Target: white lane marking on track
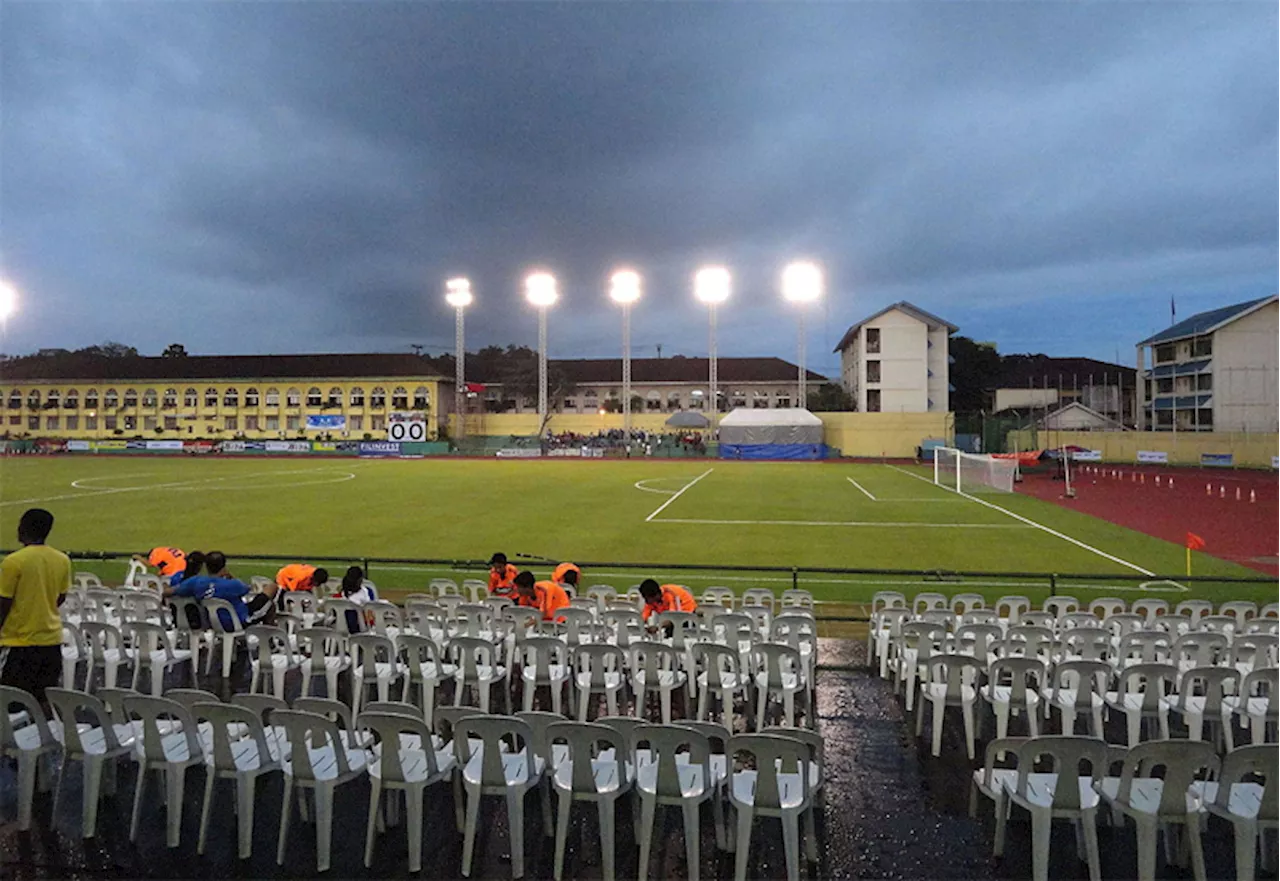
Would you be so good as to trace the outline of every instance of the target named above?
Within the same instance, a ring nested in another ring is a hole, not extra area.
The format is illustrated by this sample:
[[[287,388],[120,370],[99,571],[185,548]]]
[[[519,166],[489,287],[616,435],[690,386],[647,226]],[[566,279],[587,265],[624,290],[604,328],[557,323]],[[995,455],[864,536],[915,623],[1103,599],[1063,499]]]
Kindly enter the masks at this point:
[[[1086,543],[1018,514],[982,499],[952,488],[940,487],[963,497],[999,512],[1111,561],[1133,570],[1143,575],[1154,576],[1154,572],[1110,554]],[[933,485],[932,481],[922,476],[893,465],[884,465],[888,468]]]
[[[857,481],[850,477],[846,479],[864,494],[872,501],[877,501],[876,496],[875,496]]]
[[[670,478],[652,478],[636,481],[633,485],[636,489],[647,492],[668,495],[675,494],[675,490],[656,489],[643,485],[655,480],[667,480]]]
[[[1026,529],[1030,526],[1003,523],[987,524],[874,521],[817,521],[795,520],[739,520],[717,519],[664,518],[653,522],[666,523],[721,525],[772,525],[795,526],[850,527],[904,527],[974,529]]]
[[[712,472],[715,468],[710,468],[696,477],[676,492],[646,518],[644,522],[650,522],[667,507],[675,501],[688,490]]]

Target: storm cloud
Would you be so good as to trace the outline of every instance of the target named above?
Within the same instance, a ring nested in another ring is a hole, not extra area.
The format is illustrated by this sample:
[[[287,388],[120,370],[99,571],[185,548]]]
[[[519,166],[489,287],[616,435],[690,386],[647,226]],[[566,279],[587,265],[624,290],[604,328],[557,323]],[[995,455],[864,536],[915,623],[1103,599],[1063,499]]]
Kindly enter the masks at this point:
[[[1167,323],[1172,297],[1181,313],[1275,292],[1277,263],[1277,12],[1274,4],[790,3],[7,3],[0,10],[0,269],[23,290],[23,309],[9,327],[9,351],[122,339],[151,354],[176,341],[194,353],[446,350],[453,338],[441,284],[453,273],[472,277],[478,299],[468,324],[471,345],[533,341],[535,320],[518,296],[521,275],[534,265],[556,272],[563,296],[550,325],[553,356],[615,354],[619,320],[603,294],[609,269],[626,262],[645,274],[645,300],[636,308],[634,338],[641,353],[706,353],[706,316],[690,299],[690,276],[701,262],[723,262],[734,270],[734,299],[722,312],[721,353],[792,355],[796,324],[776,292],[779,268],[795,255],[821,260],[829,273],[829,296],[809,324],[816,368],[835,372],[829,350],[848,323],[905,298],[1006,350],[1131,359],[1133,342]]]

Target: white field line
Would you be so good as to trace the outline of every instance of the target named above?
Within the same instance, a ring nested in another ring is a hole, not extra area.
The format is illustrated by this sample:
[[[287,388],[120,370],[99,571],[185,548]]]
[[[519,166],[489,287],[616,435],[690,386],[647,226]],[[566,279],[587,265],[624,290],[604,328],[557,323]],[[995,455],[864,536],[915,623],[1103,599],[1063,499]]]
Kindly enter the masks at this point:
[[[650,522],[688,490],[701,480],[711,473],[715,469],[709,468],[677,491],[646,518],[644,522]]]
[[[850,477],[846,479],[872,501],[877,501],[876,497],[858,482]]]
[[[761,525],[839,527],[949,528],[954,529],[1024,529],[1030,527],[1020,525],[999,523],[993,524],[943,523],[917,522],[856,521],[761,520],[664,518],[655,522],[670,523],[716,525]]]
[[[257,478],[283,474],[302,474],[331,471],[332,469],[315,468],[284,471],[251,473],[190,481],[173,482],[126,487],[106,488],[88,492],[35,498],[1,501],[0,507],[6,506],[88,498],[128,492],[143,492],[156,490],[186,488],[224,481]],[[341,476],[336,480],[294,482],[286,484],[275,484],[259,487],[250,486],[224,487],[205,487],[210,490],[235,489],[244,490],[294,488],[300,486],[334,483],[355,479],[356,475],[348,471],[336,472]],[[92,490],[96,488],[82,485],[91,480],[120,479],[115,476],[77,479],[70,484],[75,488]]]
[[[1154,572],[1108,553],[1077,539],[987,501],[959,490],[942,487],[942,488],[1029,525],[1076,546],[1144,575],[1155,576]],[[922,476],[893,465],[886,465],[886,467],[933,485],[933,482]]]
[[[667,495],[675,494],[675,490],[656,489],[644,485],[653,480],[662,480],[668,478],[651,478],[637,481],[633,484],[634,488],[642,491]]]

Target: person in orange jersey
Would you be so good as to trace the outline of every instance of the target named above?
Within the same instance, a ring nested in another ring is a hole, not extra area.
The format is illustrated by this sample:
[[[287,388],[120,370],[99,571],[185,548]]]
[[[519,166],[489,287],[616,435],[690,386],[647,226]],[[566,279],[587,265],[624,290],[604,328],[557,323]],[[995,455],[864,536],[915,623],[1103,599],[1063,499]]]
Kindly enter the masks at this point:
[[[327,570],[301,563],[287,565],[277,572],[275,579],[276,583],[282,590],[291,591],[313,591],[327,582],[329,577]]]
[[[519,570],[513,565],[509,564],[505,553],[498,552],[493,554],[489,561],[490,570],[488,584],[489,595],[509,598],[514,600],[516,596],[515,578],[519,574]]]
[[[517,605],[538,609],[541,613],[544,621],[556,620],[558,611],[570,605],[570,600],[567,594],[559,584],[551,581],[536,581],[532,572],[526,570],[515,576],[514,583],[517,593],[516,599]]]
[[[653,579],[647,579],[638,586],[645,603],[642,614],[647,623],[656,614],[668,611],[676,611],[693,612],[697,610],[697,602],[691,593],[684,587],[672,584],[660,585]]]

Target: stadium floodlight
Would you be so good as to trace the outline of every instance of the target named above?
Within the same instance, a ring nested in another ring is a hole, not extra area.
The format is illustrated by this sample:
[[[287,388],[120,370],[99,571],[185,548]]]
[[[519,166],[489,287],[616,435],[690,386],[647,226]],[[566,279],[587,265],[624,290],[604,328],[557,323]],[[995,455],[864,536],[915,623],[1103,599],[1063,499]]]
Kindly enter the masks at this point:
[[[17,290],[13,285],[6,281],[0,279],[0,323],[4,323],[17,310]]]
[[[527,276],[525,282],[525,294],[527,301],[538,309],[539,323],[539,425],[538,434],[540,438],[546,426],[548,415],[547,387],[548,383],[547,356],[547,309],[556,303],[558,298],[556,278],[548,272],[538,271]]]
[[[464,310],[473,303],[473,297],[470,280],[458,276],[446,281],[446,302],[455,309],[455,412],[457,421],[455,439],[463,436],[465,432],[465,327]]]
[[[782,272],[782,293],[785,300],[797,304],[799,317],[798,354],[798,406],[804,409],[807,405],[806,334],[805,322],[806,307],[820,298],[824,292],[823,274],[821,268],[812,262],[801,261],[788,264]]]
[[[709,317],[709,360],[710,434],[714,438],[717,428],[719,402],[716,327],[717,307],[729,298],[731,277],[729,271],[721,266],[707,266],[699,269],[695,274],[694,283],[695,298],[708,305]]]
[[[611,277],[609,294],[612,300],[622,307],[623,318],[622,333],[623,353],[622,372],[623,426],[625,441],[629,447],[631,438],[631,338],[630,315],[631,306],[641,297],[641,277],[635,270],[621,269],[614,272]]]

